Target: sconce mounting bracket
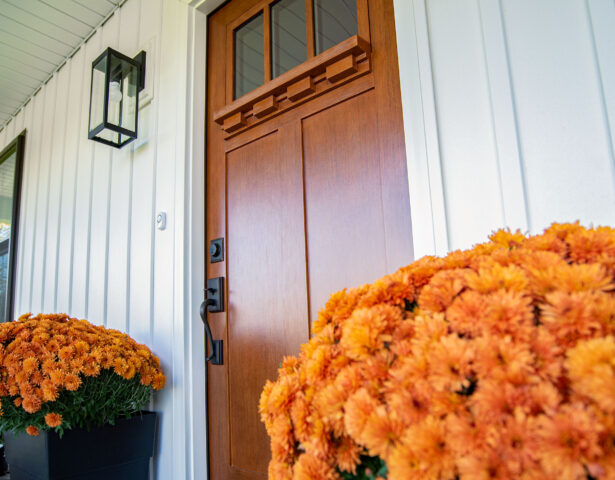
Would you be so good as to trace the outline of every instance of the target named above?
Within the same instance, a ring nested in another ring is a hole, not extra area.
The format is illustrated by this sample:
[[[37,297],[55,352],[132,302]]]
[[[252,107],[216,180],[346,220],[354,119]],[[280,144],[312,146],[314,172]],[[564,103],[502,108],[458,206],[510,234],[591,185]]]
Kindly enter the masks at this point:
[[[145,86],[145,78],[146,56],[146,52],[141,50],[133,59],[138,62],[140,71],[139,76],[139,81],[138,90],[139,92],[143,90]]]

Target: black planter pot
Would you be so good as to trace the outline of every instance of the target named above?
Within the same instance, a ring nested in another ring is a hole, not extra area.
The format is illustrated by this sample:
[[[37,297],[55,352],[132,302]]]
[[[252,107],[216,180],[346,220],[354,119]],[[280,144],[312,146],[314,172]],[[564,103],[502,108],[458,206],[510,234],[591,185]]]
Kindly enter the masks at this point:
[[[4,446],[0,446],[0,475],[4,475],[8,473],[8,465],[5,456],[4,450]]]
[[[4,433],[6,457],[9,465],[11,480],[149,480],[149,461],[153,454],[157,414],[153,412],[142,412],[129,419],[118,419],[115,426],[108,425],[90,430],[75,429],[66,431],[61,439],[55,432],[41,431],[38,436],[30,436],[25,433],[14,434]]]

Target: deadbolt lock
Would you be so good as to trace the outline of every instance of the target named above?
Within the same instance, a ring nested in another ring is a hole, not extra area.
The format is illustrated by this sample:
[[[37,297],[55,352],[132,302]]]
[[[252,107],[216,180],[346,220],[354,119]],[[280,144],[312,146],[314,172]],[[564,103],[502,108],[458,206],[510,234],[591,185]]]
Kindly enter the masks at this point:
[[[219,238],[211,240],[209,248],[210,260],[211,263],[215,263],[220,262],[224,260],[224,238]]]

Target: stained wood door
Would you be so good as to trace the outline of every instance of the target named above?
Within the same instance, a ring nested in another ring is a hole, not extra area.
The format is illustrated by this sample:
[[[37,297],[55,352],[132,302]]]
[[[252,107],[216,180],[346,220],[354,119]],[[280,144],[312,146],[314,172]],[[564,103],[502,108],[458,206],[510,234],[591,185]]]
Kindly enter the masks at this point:
[[[412,253],[409,202],[392,0],[357,0],[357,33],[325,50],[319,51],[314,9],[320,2],[306,1],[306,60],[274,78],[270,65],[277,53],[271,48],[273,4],[272,0],[232,0],[208,18],[207,197],[207,242],[223,236],[225,240],[224,261],[211,264],[207,256],[207,278],[226,277],[226,312],[207,314],[215,338],[224,340],[224,365],[208,365],[209,451],[210,473],[212,480],[265,478],[270,457],[268,438],[257,412],[258,398],[266,379],[273,379],[284,355],[297,354],[300,344],[310,339],[310,326],[332,292],[372,281],[410,262]],[[264,73],[263,84],[247,92],[237,86],[238,28],[256,18],[255,24],[262,25]]]

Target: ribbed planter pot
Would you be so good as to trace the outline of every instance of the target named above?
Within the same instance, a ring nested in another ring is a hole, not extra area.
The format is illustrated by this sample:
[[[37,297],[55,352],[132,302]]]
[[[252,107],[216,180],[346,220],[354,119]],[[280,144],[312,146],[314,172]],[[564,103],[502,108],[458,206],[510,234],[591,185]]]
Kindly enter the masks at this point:
[[[10,470],[11,480],[149,480],[149,459],[153,456],[157,414],[153,412],[142,412],[129,419],[119,419],[114,426],[108,425],[88,431],[80,429],[67,430],[61,439],[56,432],[41,431],[38,436],[30,436],[25,433],[14,434],[4,433],[6,456]]]

